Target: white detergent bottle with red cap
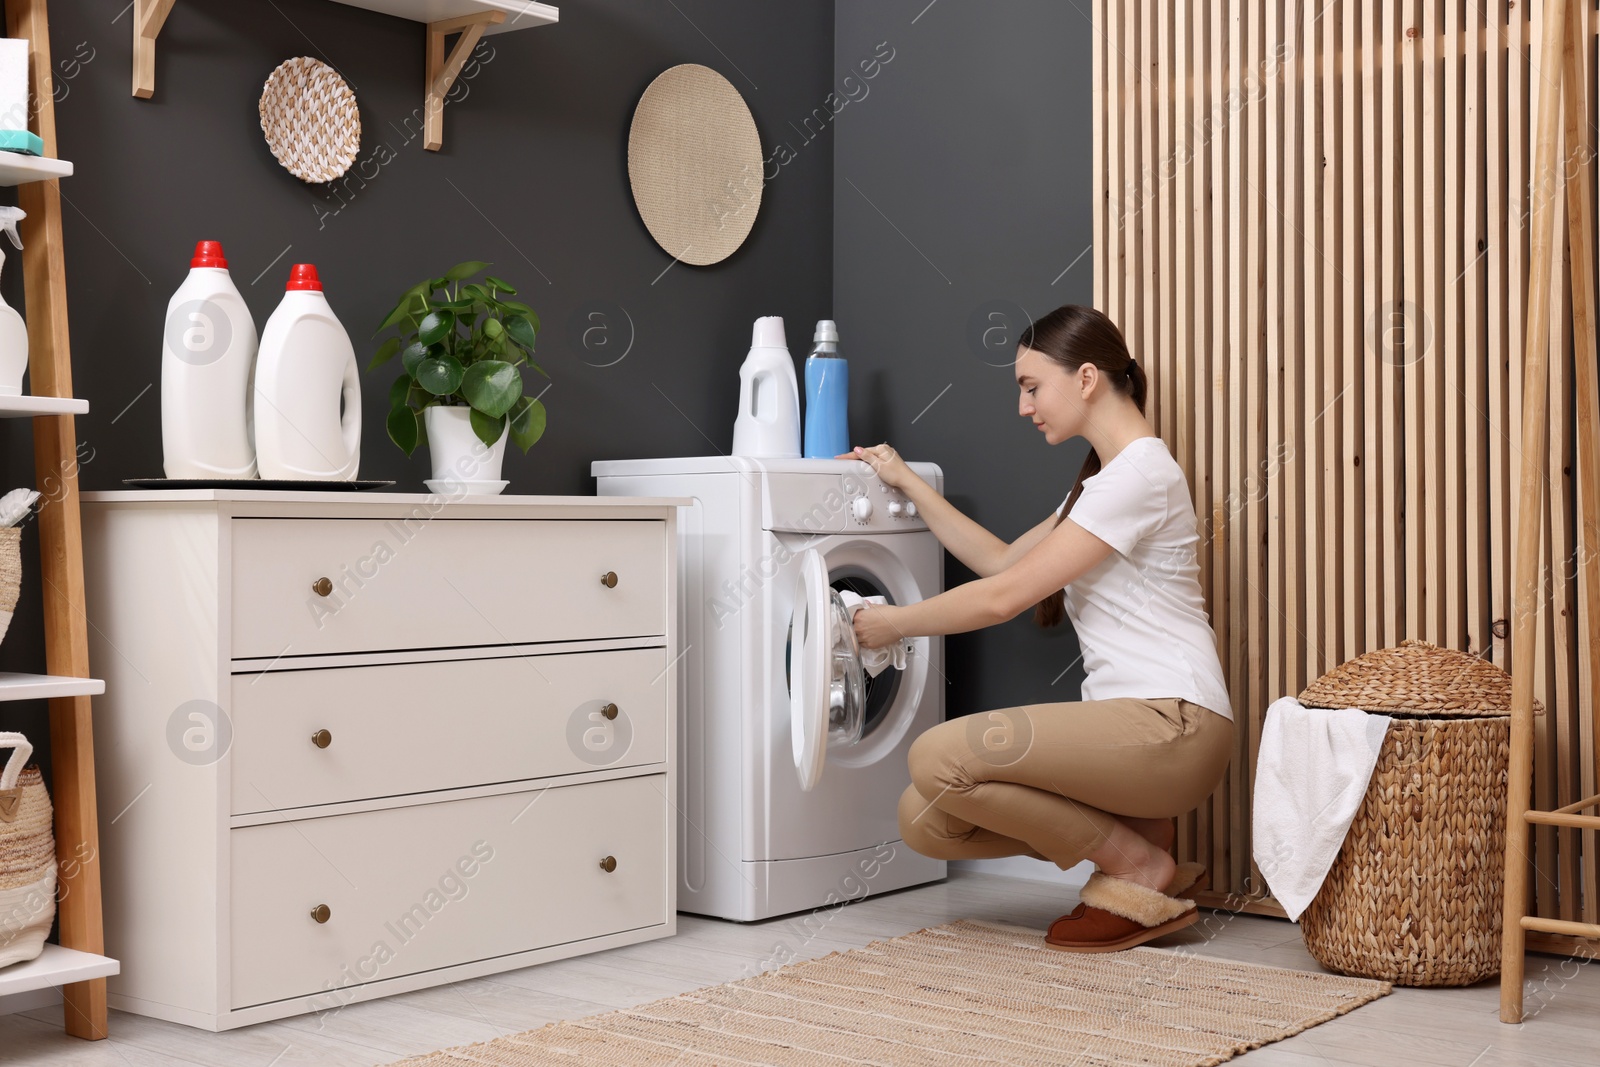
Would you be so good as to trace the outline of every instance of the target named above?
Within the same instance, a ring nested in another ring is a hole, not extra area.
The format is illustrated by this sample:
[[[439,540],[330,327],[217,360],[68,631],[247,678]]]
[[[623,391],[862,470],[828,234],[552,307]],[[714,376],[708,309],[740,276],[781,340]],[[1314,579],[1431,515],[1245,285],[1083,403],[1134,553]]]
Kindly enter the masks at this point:
[[[361,426],[361,408],[358,370],[352,342],[327,302],[314,264],[295,264],[283,298],[262,331],[255,381],[255,445],[260,472],[263,479],[322,480],[354,480],[358,469]]]
[[[252,378],[257,350],[257,335],[252,317],[230,277],[220,242],[198,241],[187,277],[170,300],[165,321],[161,381],[161,410],[164,471],[169,478],[198,479],[253,479],[257,473],[251,426]]]

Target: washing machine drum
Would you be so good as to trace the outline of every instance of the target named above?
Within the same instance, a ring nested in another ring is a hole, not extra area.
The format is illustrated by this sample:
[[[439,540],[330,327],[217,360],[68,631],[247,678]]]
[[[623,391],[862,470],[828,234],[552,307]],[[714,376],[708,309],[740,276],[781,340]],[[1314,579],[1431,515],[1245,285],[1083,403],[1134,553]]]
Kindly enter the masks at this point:
[[[849,609],[829,583],[826,565],[816,550],[807,550],[801,559],[790,637],[790,690],[791,736],[794,759],[802,789],[811,790],[821,778],[827,748],[854,745],[862,739],[865,719],[865,675]]]

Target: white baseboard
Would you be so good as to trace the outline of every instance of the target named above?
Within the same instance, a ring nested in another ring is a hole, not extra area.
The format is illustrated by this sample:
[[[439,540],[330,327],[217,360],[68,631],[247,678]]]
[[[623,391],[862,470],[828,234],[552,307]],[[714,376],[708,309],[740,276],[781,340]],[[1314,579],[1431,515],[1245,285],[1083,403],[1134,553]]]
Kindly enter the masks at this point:
[[[14,1014],[54,1005],[59,1006],[62,1002],[60,989],[51,987],[0,997],[0,1016]]]
[[[951,861],[949,865],[953,870],[964,870],[1047,882],[1081,888],[1094,870],[1094,864],[1087,861],[1065,871],[1052,864],[1024,856],[1013,856],[995,859]]]

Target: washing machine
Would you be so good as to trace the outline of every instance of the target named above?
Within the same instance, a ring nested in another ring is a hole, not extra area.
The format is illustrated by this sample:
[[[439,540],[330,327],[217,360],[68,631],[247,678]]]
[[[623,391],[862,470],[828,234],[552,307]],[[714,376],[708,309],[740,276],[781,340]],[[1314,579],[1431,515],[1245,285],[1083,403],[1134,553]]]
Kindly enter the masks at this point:
[[[904,667],[890,665],[874,676],[863,668],[842,593],[883,597],[891,604],[915,603],[943,591],[943,550],[909,500],[879,481],[862,461],[719,457],[597,461],[591,466],[601,496],[677,496],[694,501],[680,509],[680,656],[667,673],[679,690],[679,911],[747,922],[831,905],[944,878],[947,864],[915,853],[900,840],[896,805],[909,780],[906,752],[919,733],[943,721],[945,709],[944,638],[914,637],[900,643]],[[912,463],[911,468],[942,492],[942,471],[932,463]]]

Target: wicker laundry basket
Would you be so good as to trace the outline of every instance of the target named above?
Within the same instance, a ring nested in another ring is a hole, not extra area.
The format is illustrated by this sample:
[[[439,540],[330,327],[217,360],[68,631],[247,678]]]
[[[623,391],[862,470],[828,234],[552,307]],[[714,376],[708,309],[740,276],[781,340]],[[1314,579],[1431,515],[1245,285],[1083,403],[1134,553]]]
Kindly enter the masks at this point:
[[[1410,986],[1464,986],[1497,974],[1500,966],[1506,797],[1510,726],[1511,676],[1478,657],[1417,640],[1366,654],[1342,664],[1308,686],[1298,697],[1306,707],[1357,708],[1393,716],[1366,794],[1320,892],[1300,918],[1306,948],[1318,962],[1335,971]]]

